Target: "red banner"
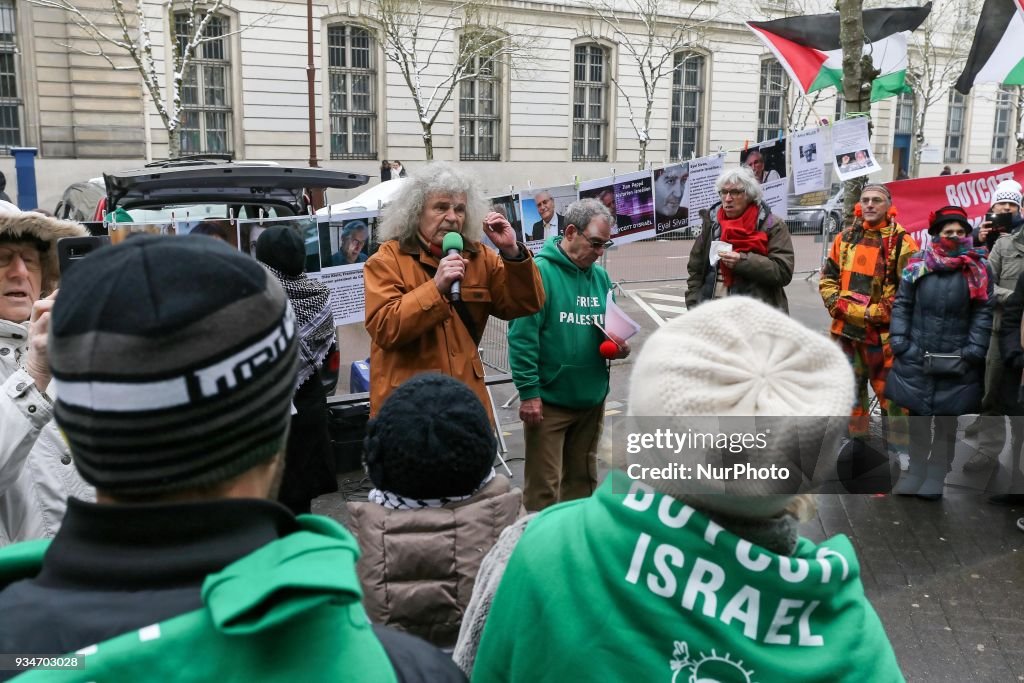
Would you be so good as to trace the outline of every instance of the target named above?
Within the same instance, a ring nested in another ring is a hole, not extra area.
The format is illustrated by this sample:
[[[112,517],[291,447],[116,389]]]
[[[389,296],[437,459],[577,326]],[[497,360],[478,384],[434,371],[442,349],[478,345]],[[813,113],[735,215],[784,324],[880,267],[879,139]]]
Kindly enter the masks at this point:
[[[963,207],[976,228],[992,204],[992,196],[998,183],[1006,179],[1014,179],[1024,184],[1024,161],[990,171],[889,182],[887,186],[893,196],[893,205],[898,211],[897,219],[921,243],[921,232],[928,229],[930,213],[944,206],[954,205]]]

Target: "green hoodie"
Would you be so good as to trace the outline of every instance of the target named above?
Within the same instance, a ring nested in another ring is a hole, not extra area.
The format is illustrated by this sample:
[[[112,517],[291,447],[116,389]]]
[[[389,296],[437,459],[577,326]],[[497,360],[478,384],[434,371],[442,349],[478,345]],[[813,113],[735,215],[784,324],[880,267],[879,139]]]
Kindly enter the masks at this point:
[[[359,550],[351,534],[327,517],[299,516],[301,530],[266,545],[206,578],[201,590],[204,607],[84,649],[84,668],[69,670],[31,670],[17,677],[16,681],[93,681],[97,683],[128,681],[377,681],[391,683],[398,679],[388,657],[371,628],[360,602],[361,589],[354,567]],[[16,544],[0,550],[0,586],[38,574],[49,540]]]
[[[521,400],[540,397],[543,402],[573,409],[591,408],[601,403],[608,393],[609,377],[608,365],[597,350],[606,337],[594,324],[595,320],[603,326],[607,293],[611,288],[611,281],[606,271],[596,263],[585,271],[574,264],[559,246],[563,237],[552,237],[545,242],[535,261],[542,278],[546,297],[544,305],[536,314],[512,320],[509,327],[509,357],[512,374]]]
[[[473,682],[591,681],[720,682],[780,681],[889,683],[904,680],[880,620],[864,594],[857,558],[847,537],[840,535],[817,544],[801,537],[792,556],[778,555],[730,533],[694,509],[614,470],[592,497],[548,508],[529,523],[511,556],[492,603],[472,673]]]

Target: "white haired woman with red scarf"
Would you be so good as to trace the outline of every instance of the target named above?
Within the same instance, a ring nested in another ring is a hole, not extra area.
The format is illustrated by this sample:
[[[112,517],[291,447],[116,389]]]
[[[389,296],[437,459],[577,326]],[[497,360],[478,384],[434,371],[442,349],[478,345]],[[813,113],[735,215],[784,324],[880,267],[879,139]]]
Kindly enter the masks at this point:
[[[931,214],[929,232],[932,242],[911,258],[902,274],[890,324],[890,344],[895,357],[885,390],[886,397],[910,411],[910,468],[894,489],[894,493],[932,500],[941,499],[945,478],[953,458],[958,415],[978,412],[983,392],[984,365],[992,328],[994,279],[983,248],[974,248],[970,234],[972,227],[964,210],[955,206],[946,206]]]

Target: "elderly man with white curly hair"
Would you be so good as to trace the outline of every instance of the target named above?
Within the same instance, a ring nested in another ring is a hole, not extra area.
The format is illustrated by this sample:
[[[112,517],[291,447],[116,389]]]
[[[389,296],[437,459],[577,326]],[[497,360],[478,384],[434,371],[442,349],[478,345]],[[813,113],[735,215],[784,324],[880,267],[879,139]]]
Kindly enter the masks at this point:
[[[545,301],[542,282],[529,250],[517,240],[513,227],[500,213],[486,211],[486,200],[470,175],[440,161],[426,166],[384,211],[381,227],[382,245],[364,266],[366,328],[371,338],[371,374],[370,401],[371,415],[375,415],[389,394],[407,379],[422,372],[435,371],[452,376],[469,386],[493,415],[484,380],[484,370],[477,348],[490,315],[507,320],[538,312]],[[445,254],[441,251],[446,234],[459,233],[465,242],[460,253]],[[498,252],[479,243],[485,231]],[[452,285],[460,282],[461,296],[452,296]]]

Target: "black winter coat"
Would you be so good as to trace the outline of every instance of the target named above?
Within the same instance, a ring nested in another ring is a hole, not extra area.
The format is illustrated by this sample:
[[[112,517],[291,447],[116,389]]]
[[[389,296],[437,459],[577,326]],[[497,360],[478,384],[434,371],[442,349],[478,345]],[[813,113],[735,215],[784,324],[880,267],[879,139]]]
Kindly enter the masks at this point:
[[[988,299],[984,302],[970,301],[966,277],[961,271],[939,271],[926,274],[913,284],[901,280],[893,310],[890,331],[890,345],[895,358],[887,380],[885,392],[887,398],[918,415],[959,415],[978,412],[984,390],[984,366],[992,328],[994,278],[986,263],[989,274]],[[927,375],[924,370],[924,353],[960,353],[961,361],[956,375]]]

